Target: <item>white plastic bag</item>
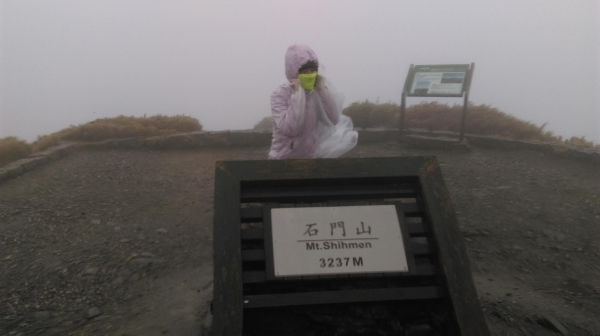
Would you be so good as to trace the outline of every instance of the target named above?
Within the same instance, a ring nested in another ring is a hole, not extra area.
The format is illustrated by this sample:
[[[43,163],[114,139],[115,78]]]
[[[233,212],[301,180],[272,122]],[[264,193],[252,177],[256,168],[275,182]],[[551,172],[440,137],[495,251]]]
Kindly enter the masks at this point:
[[[342,93],[335,88],[329,81],[323,79],[324,92],[311,92],[311,94],[329,94],[329,99],[334,105],[333,107],[339,119],[338,123],[334,125],[327,116],[323,105],[319,99],[319,124],[318,128],[319,136],[319,143],[318,148],[315,154],[315,158],[336,158],[346,153],[356,146],[358,139],[358,134],[354,129],[352,120],[347,116],[342,114],[344,97]]]

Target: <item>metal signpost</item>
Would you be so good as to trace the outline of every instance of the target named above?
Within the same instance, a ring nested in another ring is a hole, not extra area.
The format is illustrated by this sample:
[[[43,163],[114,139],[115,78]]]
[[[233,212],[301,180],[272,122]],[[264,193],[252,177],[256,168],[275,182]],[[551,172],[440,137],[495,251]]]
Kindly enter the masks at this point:
[[[471,63],[470,65],[466,64],[430,65],[415,65],[411,64],[407,76],[402,93],[401,102],[401,112],[399,130],[402,137],[405,127],[406,97],[464,97],[464,102],[463,113],[461,119],[460,136],[459,141],[463,141],[467,110],[469,92],[475,64]]]
[[[427,335],[490,335],[478,302],[463,241],[447,189],[444,184],[437,160],[433,157],[397,157],[390,158],[240,161],[217,161],[215,176],[213,335],[276,335],[339,334],[340,330],[361,330],[362,334],[395,334],[411,328],[430,328]]]

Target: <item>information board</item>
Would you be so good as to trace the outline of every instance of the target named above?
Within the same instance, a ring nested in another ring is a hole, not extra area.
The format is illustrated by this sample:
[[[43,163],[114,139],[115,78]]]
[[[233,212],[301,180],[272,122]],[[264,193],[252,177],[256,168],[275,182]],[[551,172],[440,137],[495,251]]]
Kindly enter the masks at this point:
[[[469,65],[416,65],[413,70],[408,96],[461,96],[464,90],[469,70]]]
[[[401,228],[395,205],[377,205],[375,206],[352,206],[297,208],[281,208],[271,209],[271,218],[275,277],[310,275],[362,273],[409,272]]]

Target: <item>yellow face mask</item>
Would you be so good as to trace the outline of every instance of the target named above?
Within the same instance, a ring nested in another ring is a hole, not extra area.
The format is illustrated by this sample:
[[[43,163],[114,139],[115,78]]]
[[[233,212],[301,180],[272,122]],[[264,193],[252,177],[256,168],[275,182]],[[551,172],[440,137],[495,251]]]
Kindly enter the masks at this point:
[[[317,72],[316,72],[312,74],[298,74],[298,78],[300,82],[302,87],[306,90],[311,90],[314,88],[316,80],[317,74]]]

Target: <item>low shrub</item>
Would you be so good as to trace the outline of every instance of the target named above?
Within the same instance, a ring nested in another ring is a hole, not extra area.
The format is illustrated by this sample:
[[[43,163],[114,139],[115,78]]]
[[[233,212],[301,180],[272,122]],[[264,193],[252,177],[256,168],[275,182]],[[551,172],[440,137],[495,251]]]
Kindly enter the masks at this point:
[[[538,126],[528,121],[524,121],[488,105],[479,105],[469,104],[464,132],[471,134],[495,136],[510,139],[558,143],[563,141],[562,137],[556,136],[550,131],[544,131],[546,124]],[[451,106],[434,102],[424,102],[420,104],[408,107],[406,111],[405,127],[425,129],[432,131],[444,131],[459,132],[463,109],[463,105],[455,105]],[[400,106],[394,103],[377,104],[367,100],[363,102],[355,102],[345,108],[343,113],[351,117],[356,127],[369,128],[399,128]],[[580,147],[600,146],[583,138],[573,137],[563,143]]]
[[[159,115],[148,117],[129,117],[121,115],[117,117],[100,119],[77,126],[71,126],[58,132],[40,137],[32,144],[34,151],[39,151],[58,144],[63,140],[72,141],[92,142],[118,138],[141,137],[146,137],[177,133],[201,131],[203,127],[197,119],[185,115],[167,116]]]
[[[343,113],[351,118],[355,127],[368,128],[377,128],[381,127],[388,128],[397,128],[399,123],[400,107],[399,105],[392,103],[377,104],[367,100],[363,102],[355,102],[344,109]]]
[[[585,136],[581,137],[576,137],[574,136],[569,139],[565,139],[564,142],[565,144],[578,147],[593,147],[600,150],[600,144],[595,144],[591,141],[586,141]]]
[[[552,132],[544,131],[546,124],[538,126],[530,122],[524,121],[499,110],[488,105],[479,105],[469,104],[468,109],[465,127],[465,132],[471,134],[498,136],[509,139],[522,140],[528,140],[548,142],[557,142],[561,139],[553,135]],[[445,104],[441,104],[433,102],[412,106],[407,109],[406,120],[407,128],[425,128],[432,131],[437,130],[459,132],[463,109],[462,105],[449,106]]]
[[[272,118],[270,117],[265,117],[254,126],[253,129],[255,131],[272,131]]]
[[[31,153],[31,147],[26,142],[15,137],[7,137],[0,139],[0,167],[5,165],[9,163],[25,157]]]
[[[465,132],[469,134],[495,136],[508,139],[558,143],[563,143],[573,146],[585,148],[594,148],[600,151],[600,145],[587,140],[583,137],[572,137],[564,141],[561,136],[556,136],[550,131],[545,130],[546,124],[538,126],[530,122],[519,119],[500,110],[484,104],[480,105],[469,104],[465,128]],[[405,128],[426,129],[430,131],[441,131],[460,132],[460,127],[463,110],[463,105],[455,105],[441,104],[437,102],[422,102],[422,103],[408,107],[406,111]],[[366,100],[362,102],[354,102],[344,109],[343,113],[351,118],[355,127],[368,128],[382,128],[395,129],[399,128],[400,106],[394,103],[374,103]],[[254,126],[254,130],[271,130],[271,117],[266,117]]]

